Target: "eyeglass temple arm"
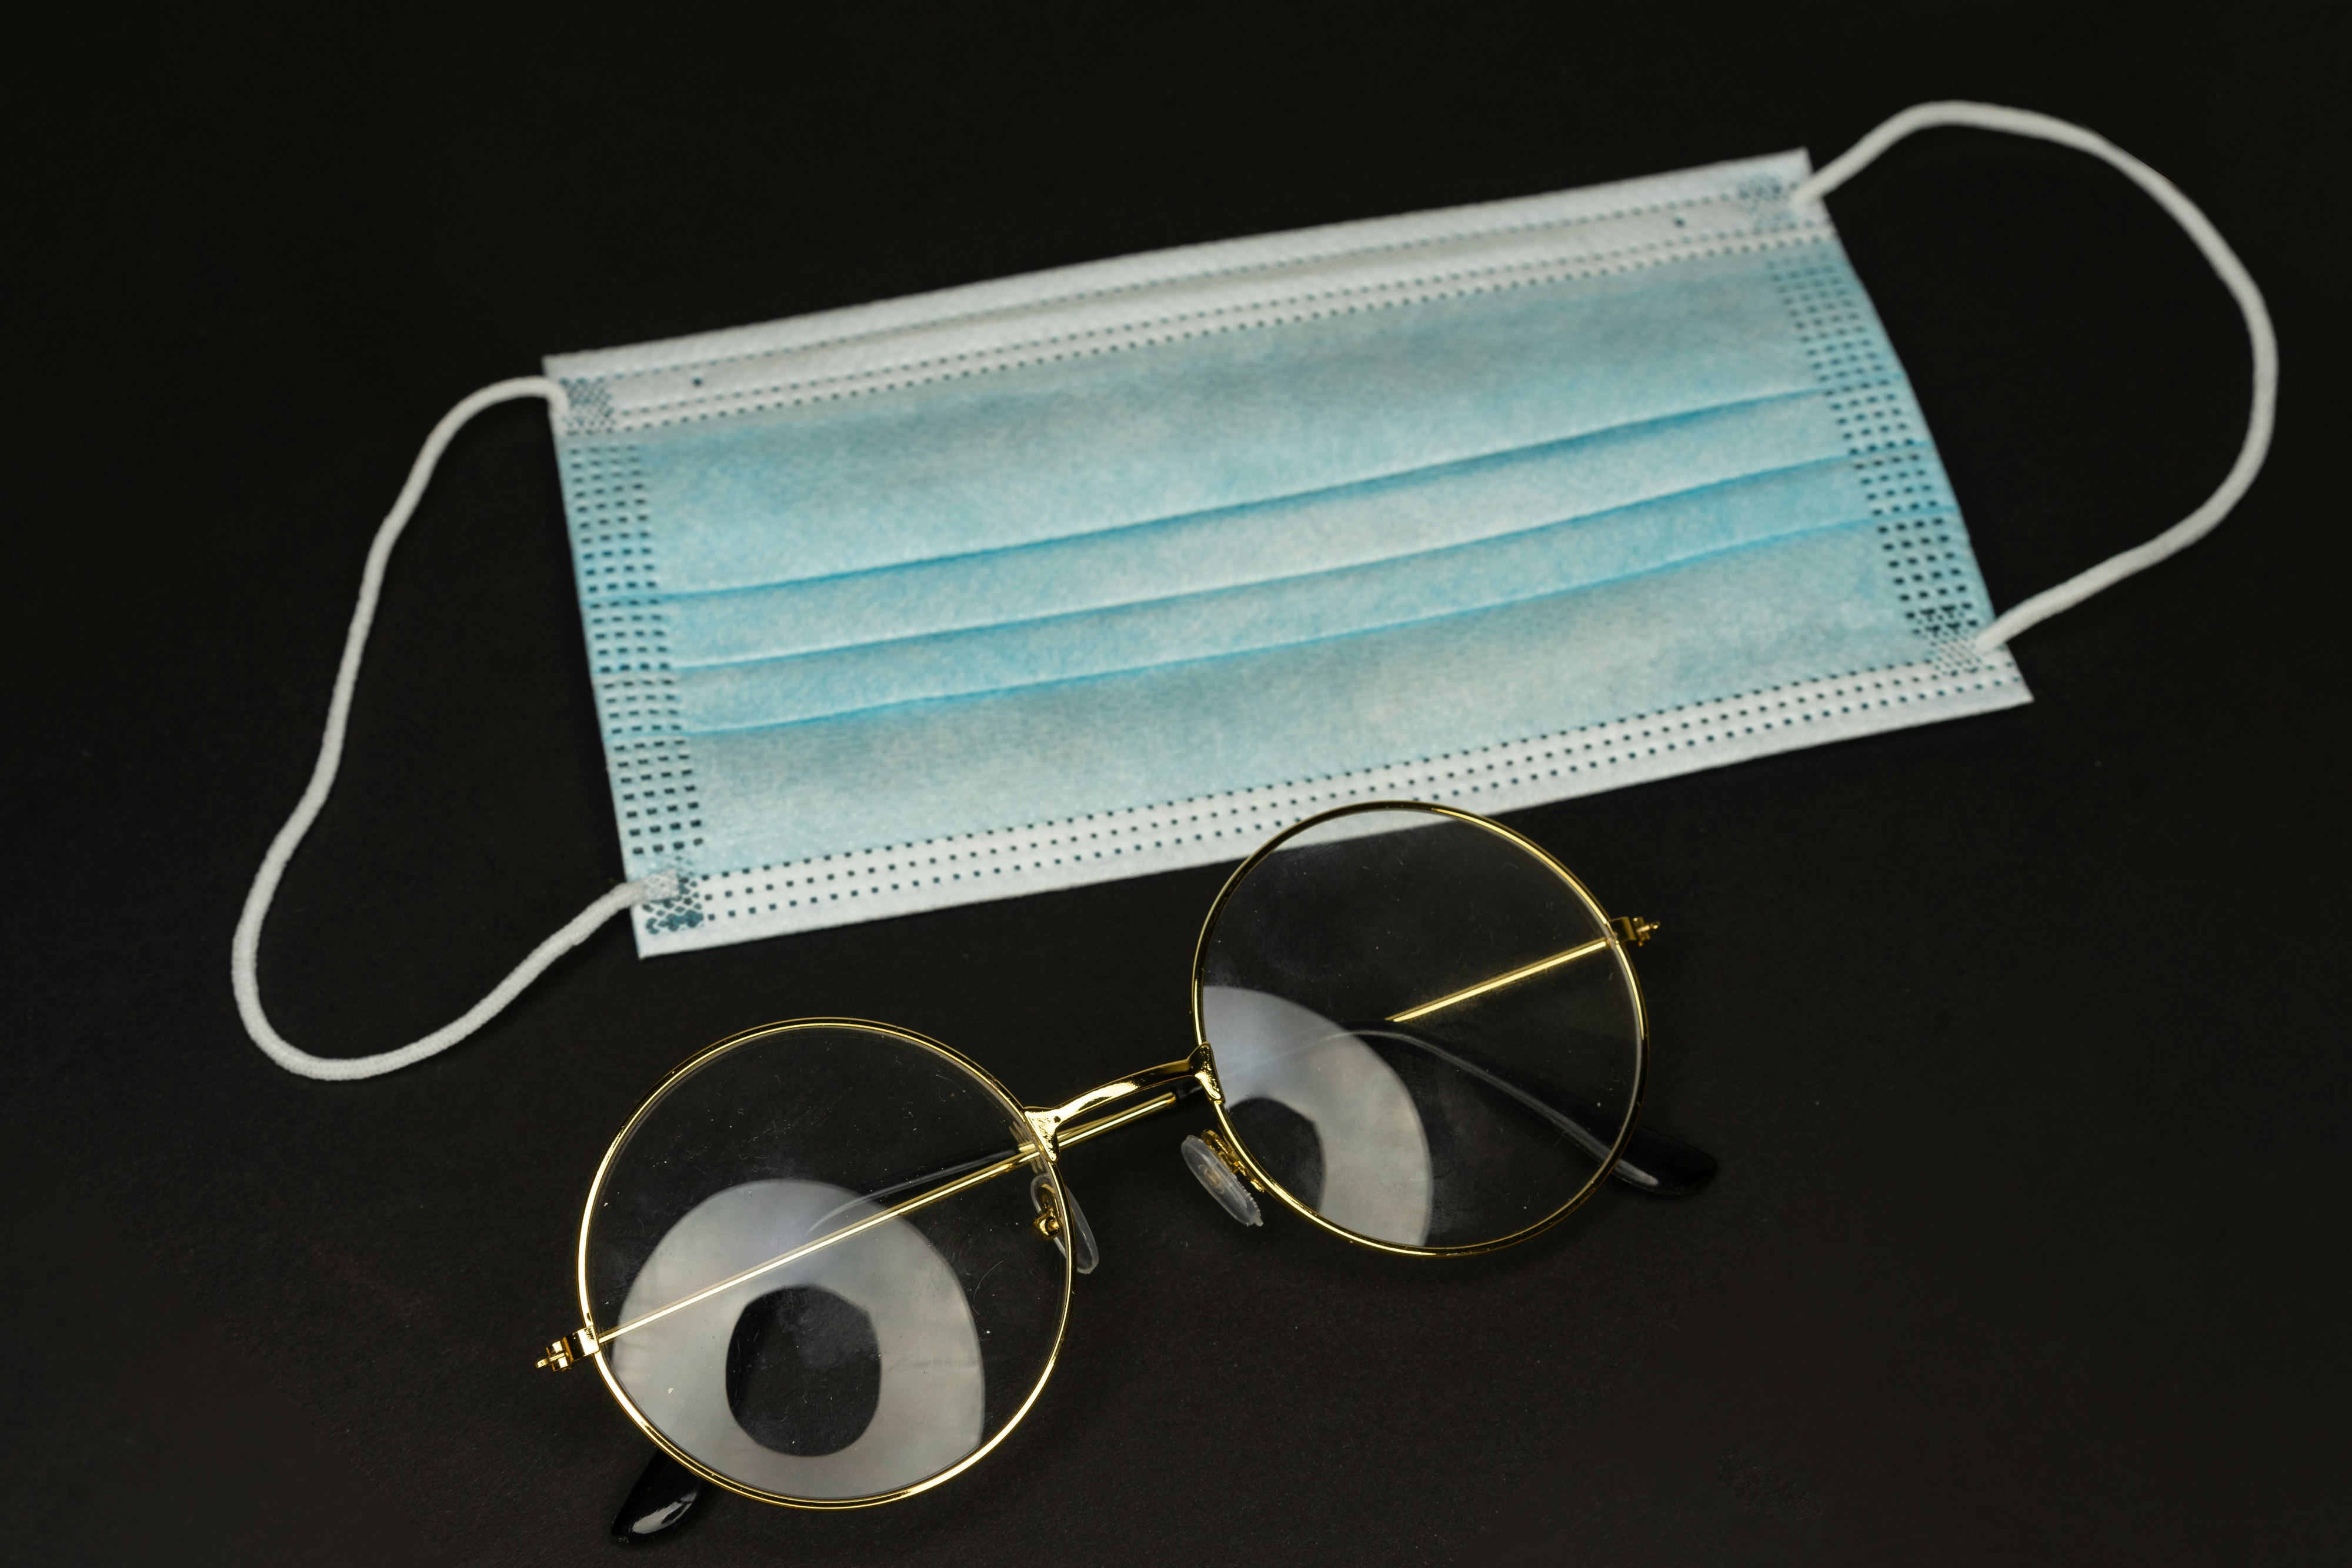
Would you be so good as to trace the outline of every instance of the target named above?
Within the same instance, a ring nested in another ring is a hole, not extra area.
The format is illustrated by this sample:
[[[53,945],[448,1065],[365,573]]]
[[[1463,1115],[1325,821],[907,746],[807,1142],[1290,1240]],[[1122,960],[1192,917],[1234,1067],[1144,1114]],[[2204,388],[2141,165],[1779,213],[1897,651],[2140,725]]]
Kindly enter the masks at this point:
[[[1561,1129],[1594,1159],[1607,1157],[1614,1134],[1572,1096],[1547,1081],[1514,1070],[1460,1046],[1443,1041],[1420,1029],[1394,1028],[1382,1033],[1445,1061],[1516,1100]],[[1717,1165],[1712,1157],[1680,1140],[1637,1124],[1626,1139],[1612,1173],[1635,1188],[1676,1196],[1696,1191],[1712,1177]],[[1391,1026],[1406,1026],[1457,1005],[1609,949],[1612,943],[1641,947],[1660,929],[1657,923],[1635,915],[1611,921],[1610,933],[1390,1016],[1384,1022]]]
[[[1036,1140],[999,1157],[962,1163],[933,1174],[954,1177],[929,1190],[890,1205],[602,1332],[583,1329],[547,1346],[538,1364],[561,1370],[600,1352],[618,1338],[836,1243],[958,1194],[1034,1162],[1042,1149],[1047,1159],[1066,1148],[1172,1105],[1202,1087],[1199,1075],[1206,1067],[1205,1050],[1191,1058],[1156,1067],[1094,1089],[1058,1107],[1024,1109]],[[1147,1093],[1144,1102],[1090,1118],[1087,1113]],[[900,1184],[894,1191],[930,1178]]]
[[[1614,945],[1643,946],[1659,928],[1657,923],[1640,917],[1622,917],[1611,922],[1613,934],[1593,939],[1388,1016],[1387,1023],[1407,1023],[1491,992],[1528,980],[1555,968],[1611,949]]]
[[[1350,1033],[1400,1043],[1444,1062],[1509,1097],[1556,1126],[1594,1160],[1607,1158],[1618,1131],[1600,1109],[1549,1081],[1512,1068],[1462,1046],[1390,1020],[1378,1025],[1350,1026]],[[1637,1122],[1626,1136],[1611,1173],[1633,1187],[1660,1195],[1681,1196],[1695,1192],[1710,1181],[1717,1167],[1712,1156],[1682,1141]]]

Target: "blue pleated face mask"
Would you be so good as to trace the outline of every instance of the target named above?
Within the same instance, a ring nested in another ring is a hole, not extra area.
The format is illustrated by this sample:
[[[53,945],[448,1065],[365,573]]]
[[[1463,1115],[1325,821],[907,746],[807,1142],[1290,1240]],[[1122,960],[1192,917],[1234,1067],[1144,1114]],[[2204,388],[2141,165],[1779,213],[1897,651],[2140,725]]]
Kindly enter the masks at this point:
[[[364,1069],[380,1072],[459,1038],[606,914],[632,907],[640,953],[656,954],[1238,858],[1292,820],[1349,800],[1417,797],[1494,812],[2029,700],[2005,637],[2143,563],[2122,558],[1996,622],[1960,515],[1911,388],[1819,199],[1824,189],[1917,123],[1962,121],[2065,140],[2114,161],[2179,215],[2250,311],[2259,391],[2239,492],[2268,438],[2267,323],[2235,258],[2169,184],[2087,132],[2010,110],[1930,105],[1816,176],[1798,152],[1575,192],[1135,257],[688,339],[549,359],[546,376],[488,389],[435,433],[502,395],[549,399],[628,885],[586,912],[465,1020]],[[250,973],[261,911],[315,802],[308,796],[257,881],[239,938],[239,993],[257,1040],[300,1071],[318,1064],[269,1033]],[[2141,552],[2152,560],[2206,531],[2237,497],[2228,485],[2204,510]],[[371,563],[372,585],[439,447],[431,443]],[[344,682],[312,795],[323,801],[350,690]],[[345,664],[353,672],[373,596],[365,597]]]
[[[679,894],[637,911],[640,952],[661,952],[1234,858],[1294,819],[1351,798],[1424,798],[1503,810],[1784,749],[2027,701],[2009,655],[1969,646],[1992,614],[1944,473],[1906,380],[1821,206],[1790,205],[1807,161],[1792,153],[1584,191],[1146,256],[673,342],[549,360],[570,399],[556,438],[627,870],[679,872]]]

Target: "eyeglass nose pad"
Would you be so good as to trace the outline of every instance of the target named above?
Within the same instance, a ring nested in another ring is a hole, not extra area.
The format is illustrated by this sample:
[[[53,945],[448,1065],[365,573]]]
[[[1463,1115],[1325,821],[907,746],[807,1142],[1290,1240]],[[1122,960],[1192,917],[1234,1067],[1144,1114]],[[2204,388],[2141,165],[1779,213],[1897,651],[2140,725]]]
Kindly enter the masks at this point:
[[[1180,1152],[1188,1169],[1201,1184],[1235,1221],[1246,1226],[1262,1226],[1263,1217],[1256,1200],[1236,1168],[1237,1162],[1226,1152],[1223,1139],[1212,1130],[1199,1135],[1187,1135],[1180,1143]]]
[[[1071,1258],[1074,1270],[1080,1274],[1091,1274],[1099,1263],[1099,1252],[1091,1226],[1066,1180],[1061,1190],[1066,1202],[1067,1224],[1053,1201],[1050,1179],[1042,1172],[1033,1176],[1030,1194],[1037,1214],[1037,1227]]]

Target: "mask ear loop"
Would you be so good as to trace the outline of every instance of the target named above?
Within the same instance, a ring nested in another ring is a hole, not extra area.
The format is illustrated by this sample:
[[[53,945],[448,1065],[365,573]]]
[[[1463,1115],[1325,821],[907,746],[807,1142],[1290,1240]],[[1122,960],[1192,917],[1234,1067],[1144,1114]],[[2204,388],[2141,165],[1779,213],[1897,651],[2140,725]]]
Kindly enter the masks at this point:
[[[2241,261],[2202,213],[2164,176],[2095,133],[2064,121],[2030,111],[1966,100],[1918,104],[1890,118],[1790,192],[1791,205],[1818,202],[1903,138],[1919,130],[1940,126],[1969,126],[2048,141],[2091,153],[2116,167],[2155,199],[2187,232],[2242,310],[2252,351],[2252,395],[2246,435],[2236,461],[2218,489],[2196,511],[2154,537],[2011,607],[1976,636],[1974,645],[1980,653],[2006,644],[2019,633],[2182,550],[2212,531],[2251,487],[2266,457],[2273,427],[2278,371],[2276,337],[2263,299]]]
[[[364,1079],[397,1070],[443,1051],[482,1027],[568,951],[581,943],[615,914],[641,903],[677,896],[676,874],[663,871],[614,888],[541,943],[489,993],[452,1023],[402,1047],[358,1058],[322,1058],[305,1052],[278,1036],[262,1008],[257,974],[259,935],[286,867],[322,807],[339,771],[354,688],[389,559],[450,440],[478,412],[500,403],[525,397],[542,397],[559,420],[569,412],[568,398],[561,384],[545,377],[522,377],[494,384],[463,399],[436,426],[422,447],[403,489],[373,541],[334,685],[320,748],[308,787],[265,855],[246,900],[232,943],[232,984],[241,1020],[256,1045],[280,1067],[306,1078],[335,1081]]]

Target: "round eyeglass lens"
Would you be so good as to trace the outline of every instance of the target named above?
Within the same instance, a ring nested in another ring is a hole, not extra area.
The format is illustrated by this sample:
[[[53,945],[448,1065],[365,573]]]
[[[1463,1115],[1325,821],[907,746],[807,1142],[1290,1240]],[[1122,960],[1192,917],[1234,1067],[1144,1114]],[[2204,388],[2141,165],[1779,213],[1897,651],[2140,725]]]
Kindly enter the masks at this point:
[[[1556,1218],[1590,1192],[1636,1109],[1646,1045],[1634,976],[1592,898],[1546,858],[1493,825],[1426,808],[1380,806],[1315,818],[1274,843],[1226,889],[1204,933],[1196,975],[1196,1021],[1213,1053],[1228,1131],[1285,1195],[1334,1226],[1378,1243],[1427,1249],[1484,1247]]]
[[[875,1026],[822,1022],[778,1026],[719,1045],[664,1085],[622,1133],[591,1197],[582,1244],[583,1310],[610,1340],[603,1352],[612,1384],[635,1415],[692,1462],[734,1486],[780,1500],[836,1503],[896,1495],[950,1471],[995,1441],[1024,1413],[1053,1365],[1069,1297],[1070,1264],[1037,1224],[1039,1162],[1020,1158],[1030,1131],[1003,1092],[938,1046]],[[800,1256],[659,1316],[662,1310],[802,1248]],[[936,1202],[924,1197],[993,1169],[996,1173]]]

